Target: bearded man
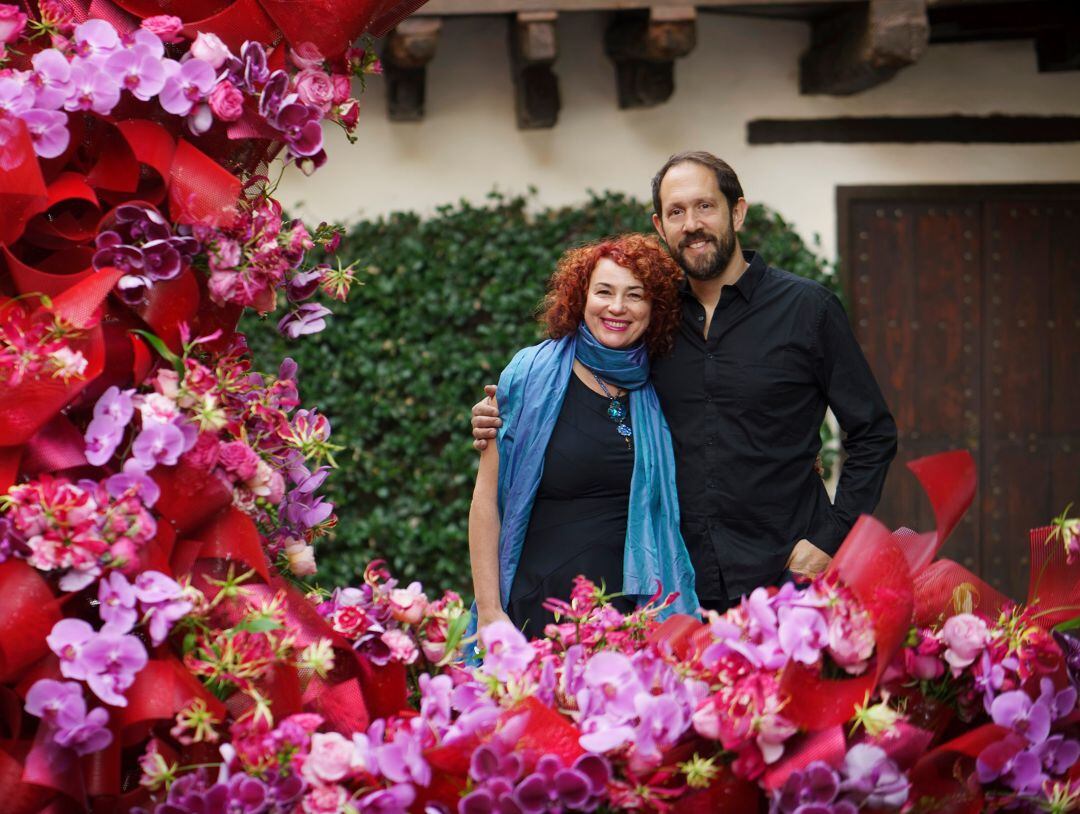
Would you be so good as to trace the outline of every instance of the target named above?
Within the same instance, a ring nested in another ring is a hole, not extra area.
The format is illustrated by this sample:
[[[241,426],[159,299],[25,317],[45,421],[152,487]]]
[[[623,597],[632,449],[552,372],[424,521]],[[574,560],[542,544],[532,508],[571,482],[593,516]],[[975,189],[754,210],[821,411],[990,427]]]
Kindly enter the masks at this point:
[[[674,154],[652,179],[653,225],[684,272],[681,322],[672,353],[652,361],[652,379],[674,440],[682,533],[695,568],[697,593],[703,607],[722,611],[757,586],[776,584],[792,574],[811,576],[824,570],[859,515],[874,511],[898,443],[895,424],[837,297],[820,284],[770,266],[757,252],[743,251],[738,237],[748,209],[738,177],[727,163],[704,151]],[[819,430],[827,408],[831,408],[844,432],[845,459],[833,502],[814,466],[821,445]],[[473,408],[474,437],[478,446],[494,437],[499,424],[493,399],[485,399]]]

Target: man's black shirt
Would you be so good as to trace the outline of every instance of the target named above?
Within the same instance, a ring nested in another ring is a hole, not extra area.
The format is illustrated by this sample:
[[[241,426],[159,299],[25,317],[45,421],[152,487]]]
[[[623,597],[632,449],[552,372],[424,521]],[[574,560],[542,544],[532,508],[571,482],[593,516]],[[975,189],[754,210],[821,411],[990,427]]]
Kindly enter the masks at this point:
[[[705,310],[684,281],[681,324],[671,354],[653,360],[653,381],[674,440],[682,531],[697,573],[697,592],[703,605],[722,608],[753,588],[780,580],[794,544],[804,537],[831,556],[860,514],[872,512],[880,497],[888,467],[896,452],[896,427],[838,299],[820,284],[768,266],[757,253],[746,252],[748,267],[735,284],[724,287],[705,338]],[[846,435],[845,458],[834,506],[813,466],[820,447],[819,431],[827,406],[831,407]]]

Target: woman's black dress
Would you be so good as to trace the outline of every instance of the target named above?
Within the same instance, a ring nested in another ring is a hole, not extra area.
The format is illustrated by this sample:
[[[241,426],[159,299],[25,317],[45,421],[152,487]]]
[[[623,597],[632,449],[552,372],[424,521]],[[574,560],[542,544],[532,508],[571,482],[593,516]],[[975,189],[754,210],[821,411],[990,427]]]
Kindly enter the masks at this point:
[[[545,455],[544,467],[510,595],[508,616],[530,638],[542,636],[544,627],[555,619],[542,605],[549,596],[568,601],[574,578],[581,573],[611,593],[622,591],[623,561],[634,454],[606,412],[611,400],[590,389],[573,373]],[[613,604],[626,613],[634,607],[634,603],[622,597]],[[629,425],[629,396],[622,396],[623,401]]]

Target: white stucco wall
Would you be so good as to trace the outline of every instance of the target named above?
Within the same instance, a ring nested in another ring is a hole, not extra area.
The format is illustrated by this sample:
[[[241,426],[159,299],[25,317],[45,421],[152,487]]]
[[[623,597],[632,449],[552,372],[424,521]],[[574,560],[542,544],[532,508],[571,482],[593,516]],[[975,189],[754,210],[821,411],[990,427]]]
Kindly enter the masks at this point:
[[[426,117],[423,122],[392,124],[387,120],[382,82],[374,77],[364,98],[358,144],[350,146],[335,127],[327,130],[330,164],[309,178],[290,172],[278,191],[288,208],[314,220],[349,221],[403,208],[429,212],[434,206],[462,198],[478,201],[493,188],[516,193],[535,185],[540,205],[583,201],[589,189],[613,189],[648,197],[648,180],[670,153],[703,147],[727,159],[738,171],[749,199],[767,203],[793,222],[805,236],[820,235],[824,252],[834,258],[836,235],[835,189],[838,185],[1080,181],[1080,145],[747,145],[746,123],[752,119],[842,116],[985,114],[1080,114],[1080,72],[1038,74],[1031,41],[932,46],[925,58],[887,83],[852,97],[799,96],[797,83],[798,57],[806,47],[810,29],[803,23],[700,14],[697,49],[676,64],[676,92],[668,104],[649,110],[621,111],[617,108],[613,68],[602,51],[604,16],[590,13],[560,16],[558,63],[563,105],[558,125],[550,130],[520,131],[516,128],[505,19],[492,17],[445,19],[439,50],[428,71]]]

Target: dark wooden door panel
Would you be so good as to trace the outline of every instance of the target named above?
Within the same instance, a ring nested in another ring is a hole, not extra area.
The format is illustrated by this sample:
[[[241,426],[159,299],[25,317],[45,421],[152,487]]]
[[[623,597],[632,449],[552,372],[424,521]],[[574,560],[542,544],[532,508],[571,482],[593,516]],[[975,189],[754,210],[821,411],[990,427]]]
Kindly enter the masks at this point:
[[[933,527],[933,515],[920,487],[904,465],[910,460],[944,450],[977,446],[980,389],[977,347],[980,327],[979,209],[959,200],[929,204],[889,201],[859,203],[852,210],[852,233],[857,247],[852,265],[856,332],[898,424],[899,448],[877,516],[889,526]],[[945,554],[977,571],[979,519],[977,511],[966,518],[946,547]]]
[[[897,420],[901,443],[877,514],[886,524],[931,528],[934,521],[925,497],[903,464],[914,458],[954,448],[968,448],[976,458],[980,478],[975,504],[942,553],[965,564],[996,587],[1017,598],[1025,597],[1028,579],[1028,529],[1044,524],[1070,501],[1080,500],[1080,193],[1074,188],[972,188],[881,189],[841,194],[842,245],[846,283],[856,332]]]

